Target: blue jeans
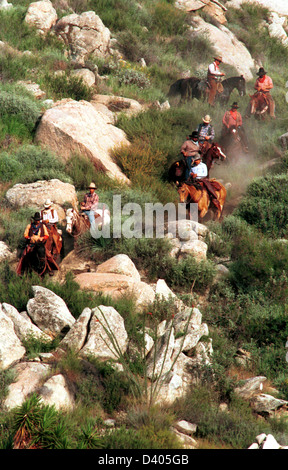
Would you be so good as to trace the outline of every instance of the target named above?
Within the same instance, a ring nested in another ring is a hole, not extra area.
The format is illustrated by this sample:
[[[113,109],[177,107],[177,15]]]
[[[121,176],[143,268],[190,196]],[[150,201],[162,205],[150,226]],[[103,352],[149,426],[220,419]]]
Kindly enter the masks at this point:
[[[89,219],[90,223],[91,226],[95,221],[95,218],[94,211],[92,210],[84,210],[83,213],[87,215]]]

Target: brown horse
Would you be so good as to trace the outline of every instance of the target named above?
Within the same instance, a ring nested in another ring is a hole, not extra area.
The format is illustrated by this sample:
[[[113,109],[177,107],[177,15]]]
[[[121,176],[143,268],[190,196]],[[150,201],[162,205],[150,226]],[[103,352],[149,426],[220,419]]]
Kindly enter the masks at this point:
[[[41,278],[48,272],[51,276],[55,270],[59,270],[59,267],[50,252],[47,248],[45,243],[36,243],[34,244],[26,244],[24,248],[19,247],[19,252],[21,252],[19,261],[16,270],[17,275],[22,276],[26,272],[30,272],[35,271]]]
[[[200,218],[204,218],[207,213],[210,207],[214,214],[214,220],[219,220],[221,216],[226,198],[227,192],[225,188],[222,184],[215,180],[212,179],[208,181],[214,188],[217,198],[216,204],[214,204],[213,200],[209,194],[204,184],[204,180],[202,181],[197,181],[191,184],[183,183],[178,187],[178,193],[180,198],[180,202],[188,204],[193,203],[198,203],[198,214]]]
[[[209,176],[209,172],[210,170],[213,166],[215,161],[223,161],[227,158],[221,147],[216,143],[210,143],[207,141],[202,144],[201,150],[202,160],[205,164],[206,164],[208,172],[208,178]]]
[[[265,93],[264,93],[260,91],[253,94],[254,95],[249,95],[251,99],[250,102],[250,113],[259,119],[265,119],[266,116],[269,110],[269,103]]]
[[[66,210],[66,231],[71,235],[76,238],[80,235],[88,230],[90,230],[91,235],[94,236],[90,229],[90,222],[88,216],[80,214],[76,209],[70,208]],[[98,209],[94,211],[95,215],[95,225],[94,230],[101,229],[102,225],[106,225],[106,224],[110,223],[110,213],[108,209],[103,206],[103,209]]]

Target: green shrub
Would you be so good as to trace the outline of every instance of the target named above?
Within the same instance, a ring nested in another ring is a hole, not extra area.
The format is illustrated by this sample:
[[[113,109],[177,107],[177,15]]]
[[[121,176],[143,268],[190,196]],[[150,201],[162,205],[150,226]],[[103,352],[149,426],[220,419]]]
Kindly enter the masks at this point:
[[[23,96],[4,91],[0,91],[0,117],[6,121],[8,116],[14,117],[16,116],[19,123],[22,123],[27,129],[31,133],[33,130],[40,115],[39,105],[31,98],[26,97],[28,96]]]
[[[237,209],[235,213],[247,222],[259,229],[267,235],[279,238],[287,236],[287,214],[288,193],[287,186],[288,178],[286,174],[267,176],[255,179],[247,188],[247,192]]]
[[[39,180],[49,180],[55,178],[59,179],[65,182],[71,182],[71,180],[65,171],[65,163],[57,157],[50,151],[34,145],[25,144],[25,145],[19,147],[11,153],[5,152],[0,153],[0,169],[1,167],[0,181],[18,183],[16,182],[27,183]]]
[[[88,101],[91,99],[93,92],[91,88],[86,85],[81,77],[74,76],[66,72],[56,75],[46,74],[43,78],[43,84],[47,89],[51,97],[55,100],[60,100],[64,98],[70,98],[77,101],[82,100]]]

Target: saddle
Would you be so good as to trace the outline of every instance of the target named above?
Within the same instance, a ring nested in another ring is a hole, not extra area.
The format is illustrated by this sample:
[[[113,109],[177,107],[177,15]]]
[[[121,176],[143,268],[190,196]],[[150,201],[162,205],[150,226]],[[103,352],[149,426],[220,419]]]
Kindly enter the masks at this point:
[[[219,191],[221,188],[221,184],[214,179],[202,178],[201,181],[198,181],[203,189],[204,186],[209,196],[210,200],[210,201],[218,210],[222,210],[216,194],[215,191]]]

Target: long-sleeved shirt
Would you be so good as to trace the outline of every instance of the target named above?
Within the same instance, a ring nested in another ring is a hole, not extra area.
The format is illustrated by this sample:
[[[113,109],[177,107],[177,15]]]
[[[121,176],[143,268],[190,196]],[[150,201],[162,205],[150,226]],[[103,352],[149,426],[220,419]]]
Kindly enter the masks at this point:
[[[209,136],[210,138],[209,140],[212,141],[215,137],[215,132],[213,127],[209,124],[205,125],[204,123],[201,123],[196,130],[197,130],[198,134],[198,140],[201,144],[202,143],[206,140],[205,137]]]
[[[45,223],[54,224],[58,222],[58,220],[59,220],[57,211],[53,208],[49,208],[51,209],[45,209],[41,211],[41,213],[42,221]]]
[[[269,90],[273,88],[273,82],[270,76],[264,75],[262,78],[260,77],[256,80],[254,88],[258,91],[268,92]]]
[[[200,151],[198,142],[195,142],[191,140],[187,140],[182,144],[180,152],[181,151],[182,152],[185,157],[194,156]]]
[[[46,241],[49,237],[49,234],[47,229],[45,225],[41,222],[37,224],[34,223],[28,224],[24,232],[24,237],[32,243],[42,242]]]
[[[222,122],[228,129],[232,126],[237,126],[235,127],[242,126],[242,117],[240,113],[236,110],[236,111],[229,110],[231,111],[226,111],[223,117]]]
[[[201,161],[198,165],[191,167],[190,175],[196,175],[196,179],[203,178],[208,176],[208,170],[206,164],[202,162]]]
[[[213,77],[217,78],[222,76],[223,75],[215,61],[208,66],[207,78]]]
[[[88,192],[90,193],[86,193],[84,197],[84,205],[80,207],[82,208],[80,209],[87,210],[94,210],[96,209],[98,205],[99,197],[95,192],[92,193]]]

